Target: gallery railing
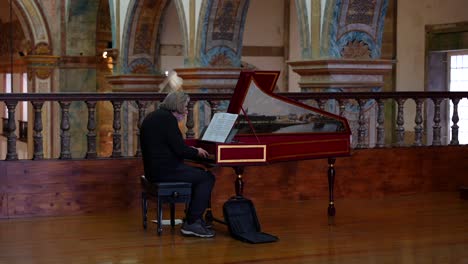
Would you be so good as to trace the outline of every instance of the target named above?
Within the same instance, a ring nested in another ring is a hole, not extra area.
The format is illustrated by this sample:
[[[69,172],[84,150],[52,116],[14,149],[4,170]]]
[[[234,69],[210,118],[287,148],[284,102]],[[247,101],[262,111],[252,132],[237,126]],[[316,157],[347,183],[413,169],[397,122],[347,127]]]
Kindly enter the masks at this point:
[[[412,114],[414,118],[414,141],[409,146],[438,146],[446,144],[441,140],[442,122],[451,121],[450,131],[451,135],[450,145],[459,145],[458,137],[459,131],[458,123],[460,119],[458,109],[459,100],[468,99],[468,92],[384,92],[368,93],[359,92],[355,93],[278,93],[280,95],[306,103],[315,105],[324,110],[333,112],[346,117],[345,110],[354,104],[357,118],[353,136],[354,148],[375,148],[407,146],[405,142],[405,116]],[[45,102],[51,102],[60,106],[60,159],[71,159],[70,106],[72,102],[81,102],[87,106],[87,151],[84,158],[89,159],[98,159],[96,148],[96,102],[112,102],[113,112],[112,158],[122,157],[122,147],[121,122],[122,106],[124,102],[131,102],[136,104],[138,113],[138,129],[145,116],[147,109],[151,102],[161,102],[166,94],[158,93],[61,93],[41,94],[34,94],[0,94],[0,101],[4,102],[8,113],[8,119],[3,122],[3,130],[7,140],[6,155],[6,160],[17,160],[17,129],[15,116],[18,103],[26,101],[31,103],[34,115],[32,119],[33,145],[33,152],[32,159],[37,160],[44,159],[43,146],[43,106]],[[195,103],[199,101],[206,102],[211,109],[211,114],[221,111],[219,107],[222,101],[229,101],[232,94],[222,93],[190,93],[189,112],[186,125],[187,127],[186,138],[195,138],[193,114]],[[441,114],[441,109],[448,102],[453,102],[453,112],[450,117]],[[375,127],[369,126],[369,122],[365,118],[365,112],[371,108],[375,109],[375,115],[370,116],[375,122]],[[414,113],[405,113],[405,101],[413,100],[415,106]],[[424,143],[423,134],[430,129],[432,133],[432,141],[428,144]],[[366,137],[372,129],[375,136],[374,143],[369,144]],[[136,157],[141,156],[141,149],[138,145],[134,154]],[[391,144],[386,144],[386,133],[391,135]],[[391,120],[385,120],[387,116],[391,116]],[[466,118],[467,113],[461,113]],[[388,129],[394,130],[389,133]]]

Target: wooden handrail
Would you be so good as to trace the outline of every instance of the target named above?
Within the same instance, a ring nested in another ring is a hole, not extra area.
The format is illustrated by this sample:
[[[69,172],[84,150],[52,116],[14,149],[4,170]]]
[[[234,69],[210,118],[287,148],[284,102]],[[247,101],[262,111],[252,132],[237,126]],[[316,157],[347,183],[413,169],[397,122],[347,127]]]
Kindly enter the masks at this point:
[[[328,100],[337,102],[328,110],[349,119],[349,114],[344,114],[349,105],[353,105],[353,115],[359,116],[353,134],[354,148],[385,147],[385,124],[394,126],[394,139],[391,146],[400,147],[408,145],[405,141],[405,113],[404,104],[409,99],[416,103],[416,113],[414,119],[415,133],[413,146],[423,146],[423,134],[426,130],[433,135],[430,141],[433,146],[444,145],[442,132],[442,128],[448,120],[443,117],[441,112],[444,100],[450,100],[454,105],[454,112],[451,118],[451,145],[459,145],[458,138],[458,124],[459,118],[457,108],[460,100],[468,97],[468,92],[327,92],[311,93],[313,92],[278,93],[277,94],[294,100],[305,101],[313,100],[324,111]],[[122,102],[134,102],[138,107],[138,130],[144,117],[148,102],[160,102],[166,97],[167,93],[124,93],[16,93],[0,94],[0,99],[7,107],[9,115],[6,132],[7,142],[7,160],[18,160],[16,149],[16,138],[15,112],[19,101],[31,102],[34,108],[34,121],[33,132],[34,148],[33,159],[43,159],[42,124],[42,103],[47,102],[57,102],[60,106],[61,115],[60,128],[61,132],[60,139],[61,150],[60,159],[71,159],[70,145],[71,139],[70,130],[69,109],[71,102],[84,102],[88,109],[87,143],[88,147],[86,158],[90,159],[97,158],[96,147],[96,102],[101,101],[111,102],[114,110],[113,129],[113,145],[112,158],[122,157],[121,112]],[[218,111],[219,101],[229,101],[232,97],[232,93],[190,93],[191,103],[187,120],[186,138],[193,138],[195,135],[193,117],[193,104],[198,101],[206,101],[211,108],[212,114]],[[385,123],[385,104],[386,100],[394,102],[395,119]],[[375,107],[375,127],[371,127],[370,123],[366,123],[365,116],[370,107]],[[422,114],[422,106],[424,101],[431,101],[426,107],[433,107],[432,120]],[[371,142],[367,137],[372,129],[376,129],[375,141]],[[139,144],[136,150],[135,156],[142,155]]]
[[[166,95],[165,93],[126,93],[30,93],[26,94],[22,93],[16,93],[0,94],[0,101],[5,101],[9,100],[18,101],[58,101],[62,100],[71,101],[92,101],[131,100],[163,100]],[[331,92],[322,92],[318,93],[304,92],[284,92],[276,94],[286,97],[298,100],[317,99],[387,99],[410,98],[468,98],[468,92],[341,92],[337,93]],[[190,93],[191,100],[228,100],[232,97],[232,93]]]

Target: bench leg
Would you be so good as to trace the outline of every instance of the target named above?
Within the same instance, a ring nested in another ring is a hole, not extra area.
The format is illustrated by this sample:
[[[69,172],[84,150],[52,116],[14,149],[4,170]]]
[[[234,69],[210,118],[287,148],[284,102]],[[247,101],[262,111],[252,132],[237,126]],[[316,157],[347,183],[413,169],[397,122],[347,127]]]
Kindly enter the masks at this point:
[[[146,231],[147,227],[147,209],[148,211],[147,205],[148,207],[146,195],[143,191],[141,194],[141,201],[142,211],[143,227]]]
[[[158,235],[161,235],[162,231],[162,211],[163,213],[162,203],[160,199],[158,199],[157,211],[157,231]]]
[[[170,219],[171,227],[174,228],[175,226],[175,203],[171,202],[170,205]]]

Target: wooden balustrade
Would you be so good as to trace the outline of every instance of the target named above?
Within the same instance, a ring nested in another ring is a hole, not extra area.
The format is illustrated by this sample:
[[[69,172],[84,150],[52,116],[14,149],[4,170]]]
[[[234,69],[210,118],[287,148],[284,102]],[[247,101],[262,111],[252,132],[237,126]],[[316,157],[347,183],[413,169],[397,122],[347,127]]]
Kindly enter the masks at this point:
[[[450,145],[459,145],[458,135],[459,131],[459,118],[458,105],[461,99],[468,98],[468,92],[392,92],[370,93],[359,92],[355,93],[278,93],[280,95],[303,102],[312,101],[316,102],[320,109],[331,111],[345,117],[347,104],[355,104],[359,110],[358,115],[356,137],[356,148],[381,148],[386,146],[385,139],[386,127],[386,121],[394,127],[394,134],[393,147],[405,147],[405,102],[412,100],[416,103],[414,122],[414,141],[413,146],[423,146],[424,122],[425,121],[423,107],[433,107],[432,126],[432,146],[438,146],[443,145],[441,135],[442,131],[441,122],[447,121],[452,123],[450,134],[451,138]],[[60,159],[69,159],[81,157],[72,157],[70,145],[74,143],[70,133],[70,103],[75,102],[83,102],[87,107],[88,111],[87,130],[87,146],[86,159],[98,159],[96,141],[96,102],[101,101],[111,102],[113,107],[113,145],[111,157],[116,158],[122,157],[122,131],[121,117],[122,111],[128,111],[123,105],[127,102],[135,102],[138,107],[137,137],[149,103],[163,101],[165,94],[158,93],[115,93],[109,94],[87,93],[70,93],[38,94],[0,94],[0,100],[6,105],[8,112],[7,127],[2,130],[6,131],[7,143],[6,160],[18,160],[18,155],[16,149],[17,142],[15,117],[17,104],[21,101],[27,101],[31,102],[34,115],[33,124],[33,160],[44,159],[42,105],[46,102],[56,102],[60,107]],[[229,101],[232,94],[222,93],[211,94],[203,93],[190,93],[191,100],[188,107],[186,138],[194,138],[196,134],[194,130],[194,109],[197,101],[206,101],[211,109],[211,115],[219,111],[221,101]],[[375,115],[376,127],[369,127],[365,118],[365,111],[369,104],[375,102],[376,115]],[[441,116],[441,108],[444,101],[453,101],[454,109],[452,117],[448,120]],[[375,145],[369,146],[365,139],[369,134],[369,129],[375,129]],[[396,120],[385,120],[386,107],[390,107],[396,114]],[[141,148],[138,142],[134,156],[141,156]],[[336,109],[326,109],[330,102],[336,104]]]

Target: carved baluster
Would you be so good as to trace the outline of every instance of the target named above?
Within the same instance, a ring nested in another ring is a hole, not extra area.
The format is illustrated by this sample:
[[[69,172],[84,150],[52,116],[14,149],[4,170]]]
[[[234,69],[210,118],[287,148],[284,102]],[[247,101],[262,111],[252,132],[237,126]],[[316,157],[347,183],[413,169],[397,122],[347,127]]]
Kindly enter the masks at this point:
[[[422,146],[422,133],[423,129],[422,124],[423,120],[422,113],[422,107],[423,99],[419,98],[415,99],[414,99],[416,103],[416,111],[415,122],[416,126],[414,127],[415,131],[415,139],[414,146]]]
[[[188,139],[193,139],[195,136],[195,134],[193,130],[194,126],[193,114],[193,110],[195,102],[191,101],[190,101],[188,105],[188,111],[186,124],[187,128],[186,137]]]
[[[318,100],[316,99],[309,99],[311,100],[307,100],[311,102],[310,105],[314,107],[317,107],[318,105]]]
[[[377,148],[381,148],[385,146],[385,136],[384,125],[385,117],[384,108],[385,100],[383,99],[377,99],[378,110],[377,117],[377,139],[376,146]]]
[[[39,101],[34,101],[30,103],[32,103],[34,110],[34,116],[33,137],[34,144],[33,155],[33,160],[42,160],[44,155],[43,154],[43,139],[42,132],[43,128],[42,121],[42,107],[44,103],[45,102]]]
[[[97,157],[96,146],[96,120],[95,116],[96,108],[96,102],[94,101],[86,101],[87,106],[88,110],[88,120],[87,127],[88,131],[87,136],[87,148],[86,159],[93,159]]]
[[[71,135],[69,131],[70,127],[69,113],[69,109],[71,102],[65,101],[60,101],[59,103],[61,107],[61,126],[60,124],[61,132],[61,152],[59,158],[62,159],[71,159],[70,145],[71,143]]]
[[[317,106],[317,102],[316,99],[308,99],[304,100],[300,100],[298,101],[309,106],[315,107]]]
[[[356,148],[367,148],[368,146],[369,145],[365,142],[366,130],[365,123],[366,125],[364,114],[364,108],[367,101],[366,99],[358,99],[359,109],[359,114],[358,125],[359,123],[358,132],[358,142]]]
[[[460,100],[460,98],[452,98],[453,106],[453,113],[452,120],[453,124],[451,127],[452,138],[450,142],[450,145],[459,145],[458,134],[459,130],[459,126],[457,124],[459,120],[458,111],[458,104]]]
[[[120,131],[121,127],[121,110],[122,102],[120,101],[112,101],[113,108],[114,112],[113,121],[113,130],[114,128],[113,137],[113,151],[111,157],[115,158],[123,156],[121,154],[121,135]]]
[[[441,132],[440,119],[441,121],[440,112],[440,105],[442,101],[442,98],[432,98],[435,107],[434,108],[434,115],[433,122],[434,120],[433,131],[433,140],[432,145],[435,146],[440,146],[441,144]]]
[[[209,101],[209,104],[211,108],[211,117],[213,117],[213,115],[219,111],[219,106],[220,102],[216,100],[212,100],[214,101]]]
[[[18,158],[16,146],[16,138],[17,140],[16,134],[15,113],[15,109],[18,102],[16,101],[6,101],[6,105],[8,109],[8,121],[7,126],[8,124],[7,131],[8,131],[7,138],[7,151],[6,160],[18,160]]]
[[[141,126],[146,115],[146,110],[148,103],[143,101],[136,101],[136,102],[138,106],[138,111],[139,113],[138,120],[137,143],[137,148],[135,156],[137,157],[141,157],[142,155],[140,141],[140,136]]]
[[[344,116],[347,100],[345,99],[338,99],[339,107],[339,114],[341,117],[345,117]]]
[[[320,109],[325,111],[325,107],[327,100],[325,99],[319,99],[318,101],[319,107]]]
[[[404,104],[406,100],[407,99],[399,98],[397,100],[398,108],[397,115],[397,119],[396,123],[397,123],[396,133],[396,137],[397,141],[396,142],[396,146],[403,146],[404,144],[404,140],[405,130],[403,126],[404,124]]]

